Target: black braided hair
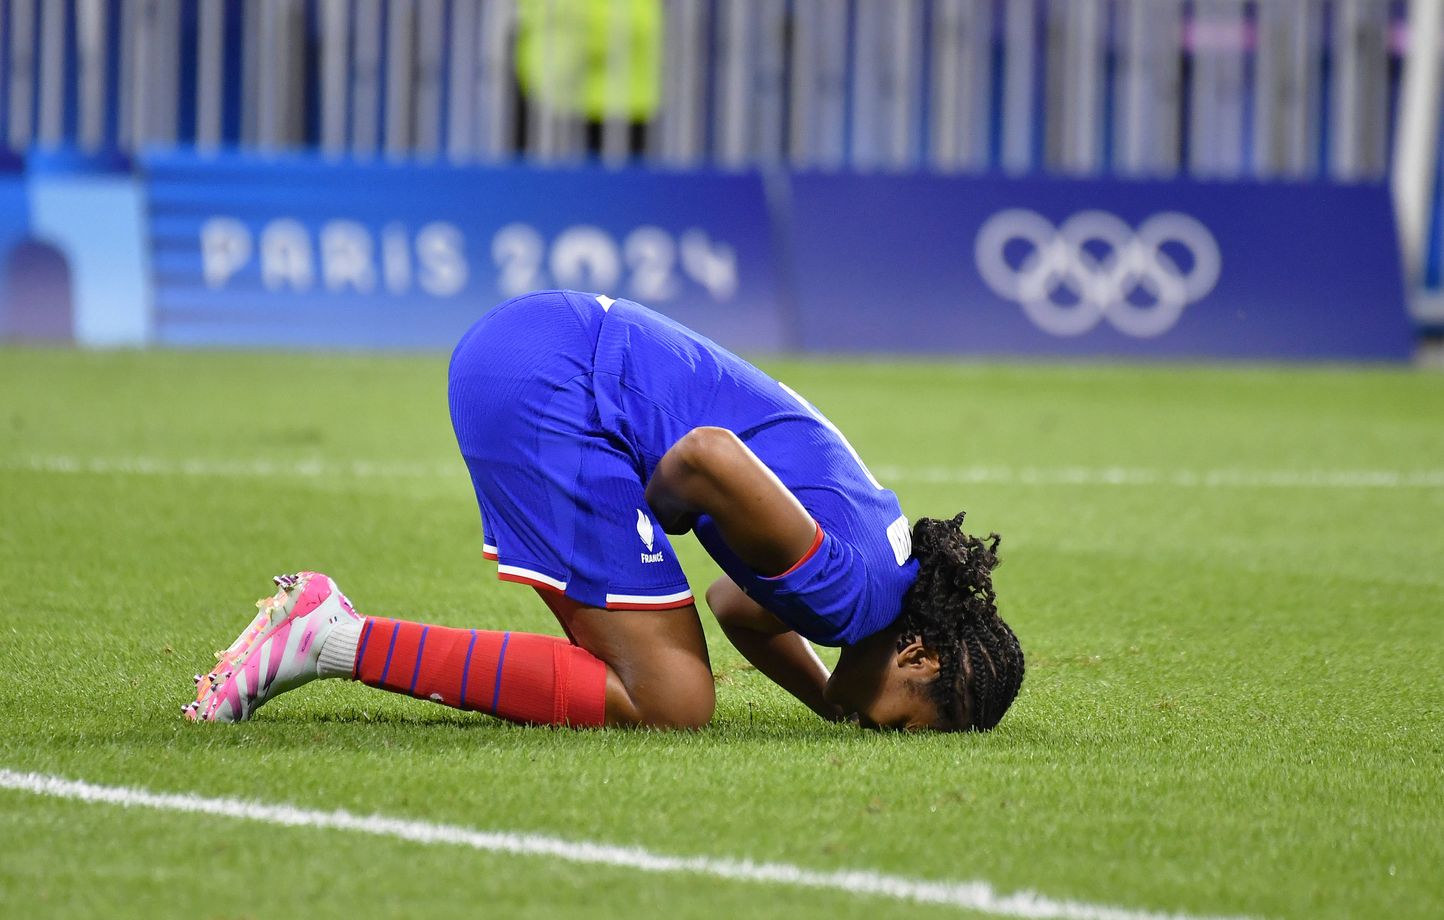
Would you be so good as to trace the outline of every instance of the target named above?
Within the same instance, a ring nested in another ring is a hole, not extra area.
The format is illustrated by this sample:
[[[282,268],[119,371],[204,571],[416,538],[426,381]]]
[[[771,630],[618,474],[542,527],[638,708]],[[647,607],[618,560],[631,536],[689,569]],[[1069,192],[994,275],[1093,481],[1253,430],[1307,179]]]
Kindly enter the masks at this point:
[[[1024,655],[1015,634],[998,615],[991,573],[998,565],[999,536],[993,532],[985,541],[962,531],[965,512],[948,521],[920,518],[912,529],[912,550],[919,563],[919,576],[905,596],[900,620],[899,651],[916,638],[939,654],[939,674],[927,689],[941,712],[957,725],[978,731],[990,729],[999,722],[1019,691],[1024,673]]]

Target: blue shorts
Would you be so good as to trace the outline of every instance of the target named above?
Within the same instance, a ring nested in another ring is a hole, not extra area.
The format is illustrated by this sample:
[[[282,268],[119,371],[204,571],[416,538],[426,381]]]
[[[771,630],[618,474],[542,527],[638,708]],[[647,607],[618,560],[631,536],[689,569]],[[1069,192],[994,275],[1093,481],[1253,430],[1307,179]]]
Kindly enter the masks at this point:
[[[630,450],[601,427],[592,387],[593,357],[604,312],[593,298],[568,292],[547,292],[514,298],[489,312],[464,335],[451,357],[448,398],[454,430],[474,486],[483,519],[483,553],[498,562],[498,577],[560,592],[587,606],[611,609],[666,609],[691,605],[694,597],[670,543],[645,502],[642,468]]]

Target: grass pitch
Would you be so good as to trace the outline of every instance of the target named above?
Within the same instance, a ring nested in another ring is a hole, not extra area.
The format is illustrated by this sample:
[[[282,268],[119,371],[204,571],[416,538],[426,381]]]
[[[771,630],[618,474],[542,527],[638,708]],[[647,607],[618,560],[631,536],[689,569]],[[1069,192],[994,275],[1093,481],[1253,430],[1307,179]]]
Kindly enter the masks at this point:
[[[1444,902],[1444,378],[1402,371],[980,366],[770,362],[767,367],[830,414],[913,516],[968,509],[971,527],[1004,533],[999,602],[1029,656],[1023,694],[997,731],[975,736],[892,737],[819,722],[745,665],[709,625],[720,703],[713,726],[692,734],[529,730],[340,682],[318,683],[271,703],[244,726],[189,725],[179,718],[195,672],[242,627],[273,573],[311,567],[333,574],[362,611],[464,626],[559,632],[529,590],[499,583],[481,555],[478,514],[447,425],[444,358],[3,350],[0,366],[0,767],[157,791],[238,797],[635,846],[670,854],[779,861],[813,869],[865,869],[923,879],[969,880],[1118,908],[1273,917],[1440,917]],[[593,867],[315,830],[48,799],[0,789],[0,916],[639,916],[924,917],[957,911],[837,893]],[[681,542],[698,589],[715,573],[693,542]]]

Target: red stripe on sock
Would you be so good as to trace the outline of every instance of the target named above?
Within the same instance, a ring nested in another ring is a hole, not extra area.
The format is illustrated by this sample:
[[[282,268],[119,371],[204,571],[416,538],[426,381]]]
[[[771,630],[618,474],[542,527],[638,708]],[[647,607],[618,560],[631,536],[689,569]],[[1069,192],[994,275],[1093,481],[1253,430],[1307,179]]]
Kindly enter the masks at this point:
[[[490,703],[501,644],[498,638],[500,634],[478,630],[469,669],[466,674],[467,680],[463,698],[457,707],[462,709],[490,712]]]
[[[606,665],[588,652],[556,637],[511,632],[499,680],[497,669],[505,633],[479,630],[474,631],[391,620],[375,620],[356,670],[357,678],[366,684],[463,709],[491,711],[493,697],[497,703],[496,715],[517,722],[595,727],[605,724]],[[464,670],[467,680],[460,699],[455,698]],[[424,647],[420,644],[423,630],[427,632]]]
[[[375,685],[379,681],[397,621],[381,618],[369,617],[363,632],[365,641],[355,666],[355,679]]]
[[[425,697],[454,708],[461,708],[461,699],[456,695],[459,682],[459,664],[457,675],[448,682],[444,676],[450,673],[452,660],[463,661],[471,635],[469,630],[457,630],[431,626],[428,632],[417,674],[416,688],[413,695],[420,696],[423,686],[431,687]],[[433,676],[428,684],[427,675]]]
[[[388,689],[395,689],[404,692],[411,686],[412,677],[417,669],[417,659],[420,642],[424,627],[419,624],[397,622],[398,631],[391,662],[384,681]]]
[[[553,646],[566,644],[561,640],[541,635],[513,633],[509,641],[497,703],[520,715],[522,721],[542,723],[555,723],[558,709],[565,710],[554,698],[556,685],[560,682],[555,679],[556,667]],[[518,699],[517,690],[529,687],[539,692],[525,693]]]

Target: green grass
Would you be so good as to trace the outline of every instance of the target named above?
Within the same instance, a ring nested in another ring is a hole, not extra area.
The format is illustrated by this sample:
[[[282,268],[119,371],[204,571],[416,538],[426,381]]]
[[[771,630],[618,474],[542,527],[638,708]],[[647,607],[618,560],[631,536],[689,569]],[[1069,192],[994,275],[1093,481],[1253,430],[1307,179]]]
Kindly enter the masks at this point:
[[[312,685],[269,705],[248,725],[196,727],[179,719],[194,673],[239,630],[273,573],[311,566],[333,574],[363,611],[469,626],[558,631],[531,591],[498,583],[480,553],[479,517],[447,425],[443,358],[1,350],[0,368],[0,767],[163,791],[233,796],[640,846],[666,853],[782,861],[814,869],[858,868],[928,879],[969,880],[1127,908],[1282,917],[1441,917],[1444,898],[1444,485],[1436,476],[1393,487],[1175,484],[1172,472],[1437,471],[1444,467],[1444,378],[1395,370],[768,363],[769,368],[826,410],[917,516],[968,508],[972,526],[1005,534],[999,601],[1029,654],[1024,692],[998,731],[978,736],[895,737],[819,722],[748,668],[709,626],[720,701],[714,725],[694,734],[530,730],[341,682]],[[938,908],[694,877],[651,875],[310,830],[46,799],[0,789],[0,916],[639,916],[937,917]],[[1159,473],[1158,481],[1121,485],[998,478],[947,483],[920,470],[979,466],[1004,470],[1122,467]],[[684,560],[698,587],[715,571],[689,540]]]

